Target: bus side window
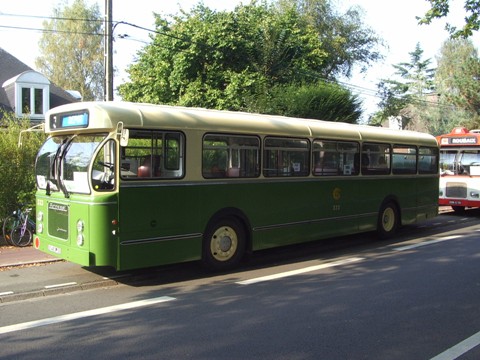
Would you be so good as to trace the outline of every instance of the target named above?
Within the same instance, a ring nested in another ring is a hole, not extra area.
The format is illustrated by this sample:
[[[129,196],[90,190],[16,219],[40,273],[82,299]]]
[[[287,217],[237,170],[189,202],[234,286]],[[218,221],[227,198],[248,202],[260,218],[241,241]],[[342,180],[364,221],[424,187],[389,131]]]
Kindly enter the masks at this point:
[[[260,141],[258,137],[254,136],[215,134],[206,134],[203,139],[202,152],[202,174],[204,178],[220,178],[225,177],[230,178],[259,177],[260,149]]]
[[[417,171],[417,150],[415,146],[398,145],[394,145],[393,151],[393,155],[392,170],[394,174],[400,174],[398,175],[407,174],[415,174]]]
[[[138,177],[157,177],[161,176],[160,167],[161,157],[158,155],[148,155],[143,158],[142,163],[138,168],[137,173]]]
[[[306,176],[309,174],[310,160],[310,142],[306,139],[266,137],[264,144],[264,164],[263,173],[265,177],[290,176]]]
[[[325,140],[315,140],[313,144],[313,156],[314,162],[313,171],[313,175],[318,176],[327,176],[335,175],[346,176],[357,175],[359,172],[359,144],[354,142]]]
[[[361,163],[362,173],[370,175],[386,175],[390,174],[390,170],[391,148],[389,144],[375,143],[364,143],[362,147]]]
[[[135,179],[139,178],[146,179],[177,179],[183,177],[184,171],[184,163],[183,159],[185,140],[183,133],[179,132],[170,132],[150,130],[138,130],[130,129],[128,147],[122,147],[121,160],[122,167],[121,176],[125,179]]]

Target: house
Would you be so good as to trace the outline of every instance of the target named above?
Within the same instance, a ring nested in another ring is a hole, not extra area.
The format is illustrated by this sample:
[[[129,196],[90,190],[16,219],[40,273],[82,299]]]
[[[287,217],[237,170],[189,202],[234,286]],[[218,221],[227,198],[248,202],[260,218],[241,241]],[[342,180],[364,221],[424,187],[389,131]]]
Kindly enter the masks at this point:
[[[76,102],[80,100],[71,93],[62,89],[49,81],[45,76],[31,68],[1,48],[0,49],[0,119],[4,111],[13,111],[18,118],[29,117],[33,124],[44,122],[46,112],[50,109],[57,106],[69,103]]]

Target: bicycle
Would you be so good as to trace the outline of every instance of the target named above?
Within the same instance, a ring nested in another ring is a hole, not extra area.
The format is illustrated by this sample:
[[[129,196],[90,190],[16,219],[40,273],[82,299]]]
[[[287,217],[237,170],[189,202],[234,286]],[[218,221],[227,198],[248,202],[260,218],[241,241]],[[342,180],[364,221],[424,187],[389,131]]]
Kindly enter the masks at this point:
[[[20,218],[19,215],[22,211],[20,207],[17,211],[13,211],[12,215],[9,216],[4,219],[2,229],[3,236],[8,245],[14,245],[11,239],[11,233],[14,228],[17,227],[20,222]]]
[[[23,247],[27,246],[31,244],[33,238],[33,234],[35,230],[35,222],[29,215],[32,209],[28,208],[23,211],[20,207],[19,209],[13,212],[13,214],[5,219],[3,225],[3,234],[5,239],[8,244]]]

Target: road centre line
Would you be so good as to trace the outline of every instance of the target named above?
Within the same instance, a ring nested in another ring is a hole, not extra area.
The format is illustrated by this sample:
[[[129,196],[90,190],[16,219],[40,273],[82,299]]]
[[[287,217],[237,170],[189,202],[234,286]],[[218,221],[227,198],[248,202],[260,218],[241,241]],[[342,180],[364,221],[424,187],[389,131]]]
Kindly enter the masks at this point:
[[[174,300],[175,298],[167,296],[160,297],[121,304],[95,309],[64,315],[33,321],[23,323],[0,327],[0,334],[2,334],[44,326],[78,319],[88,317],[99,315],[130,309],[141,307]]]
[[[429,360],[452,360],[456,359],[480,344],[480,332],[477,333],[459,343],[436,356]]]
[[[236,282],[236,284],[244,285],[248,285],[266,281],[274,280],[287,277],[301,274],[318,270],[344,265],[355,262],[364,260],[364,258],[357,257],[353,257],[338,261],[308,267],[275,274],[250,279]]]
[[[441,238],[410,245],[394,248],[393,250],[397,251],[401,251],[410,250],[416,248],[433,244],[445,241],[451,240],[462,237],[461,235],[454,235],[452,236],[448,236]]]

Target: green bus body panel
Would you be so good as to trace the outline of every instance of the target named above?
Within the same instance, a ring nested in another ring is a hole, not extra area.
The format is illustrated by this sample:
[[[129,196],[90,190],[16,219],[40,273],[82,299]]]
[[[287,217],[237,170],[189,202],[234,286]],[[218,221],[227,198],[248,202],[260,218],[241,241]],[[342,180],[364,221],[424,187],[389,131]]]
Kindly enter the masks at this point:
[[[120,250],[119,269],[126,269],[138,267],[139,262],[145,267],[200,259],[201,251],[201,234],[199,214],[201,205],[198,200],[198,187],[167,184],[166,183],[148,186],[122,187],[120,191],[120,214],[126,214],[120,219]]]
[[[215,214],[242,216],[251,236],[251,249],[256,250],[355,233],[376,230],[378,215],[382,202],[390,197],[398,202],[401,210],[402,224],[411,224],[437,215],[439,209],[436,205],[438,178],[430,176],[419,177],[415,180],[407,177],[378,177],[358,177],[354,181],[340,178],[322,179],[251,181],[230,181],[195,184],[159,184],[147,186],[126,186],[121,188],[117,205],[117,195],[93,198],[72,196],[67,203],[63,197],[56,198],[37,195],[37,211],[42,211],[48,222],[48,203],[60,204],[64,203],[70,206],[68,240],[53,238],[48,239],[39,233],[40,250],[85,266],[112,266],[120,270],[201,259],[202,249],[202,239],[208,223]],[[85,244],[79,248],[76,243],[76,224],[79,218],[85,222]],[[426,193],[417,193],[417,188],[432,190]],[[111,223],[114,219],[118,220],[118,228]],[[118,217],[117,206],[124,217]],[[404,194],[400,198],[395,194]]]
[[[306,179],[302,181],[238,181],[167,186],[151,186],[147,188],[121,188],[120,213],[129,214],[127,218],[121,218],[120,268],[125,269],[138,266],[139,262],[145,266],[201,259],[202,238],[208,223],[216,213],[223,216],[242,214],[251,235],[253,251],[262,249],[366,231],[376,230],[378,215],[382,202],[390,196],[400,204],[402,224],[411,224],[437,215],[438,209],[436,202],[438,178],[432,177],[420,177],[414,181],[407,176],[403,178],[359,178],[354,181],[342,179]],[[416,182],[420,183],[419,188],[429,187],[430,192],[423,194],[416,193]],[[405,194],[399,199],[395,194]]]
[[[36,210],[37,214],[41,211],[43,215],[44,231],[35,235],[39,240],[39,250],[63,259],[85,266],[110,266],[117,267],[117,251],[118,243],[113,232],[115,228],[111,221],[117,218],[117,194],[111,194],[94,197],[74,195],[67,199],[60,193],[55,193],[50,196],[46,196],[44,191],[37,191]],[[53,218],[59,214],[52,209],[60,205],[66,206],[68,210],[68,228],[65,236],[55,233],[48,233],[52,226],[45,224],[63,224],[63,218],[60,223],[57,219]],[[77,246],[77,220],[83,220],[83,232],[84,242],[82,246]]]

